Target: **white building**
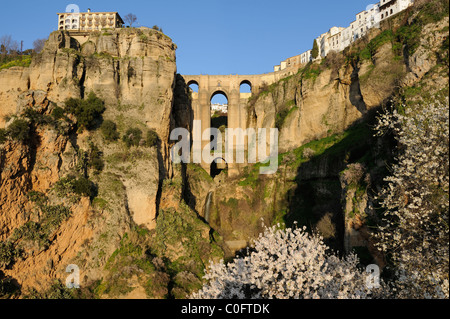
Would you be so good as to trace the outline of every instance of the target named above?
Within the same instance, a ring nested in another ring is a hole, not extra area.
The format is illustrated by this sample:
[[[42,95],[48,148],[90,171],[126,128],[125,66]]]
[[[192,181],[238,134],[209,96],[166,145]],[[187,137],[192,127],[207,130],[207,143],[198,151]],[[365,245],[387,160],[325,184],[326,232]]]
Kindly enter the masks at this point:
[[[227,114],[228,110],[228,105],[226,104],[211,104],[211,115],[214,115],[215,112],[219,112]]]
[[[341,27],[332,27],[329,31],[320,35],[316,40],[319,50],[319,55],[323,58],[327,56],[330,51],[341,51],[342,37],[341,32],[345,29]]]
[[[311,60],[312,62],[312,50],[309,50],[305,52],[300,55],[300,61],[302,65],[309,63]]]
[[[351,25],[350,26],[341,31],[341,32],[340,51],[344,50],[347,47],[354,41],[354,32]]]
[[[380,0],[379,7],[380,15],[380,19],[381,21],[386,19],[393,15],[394,15],[404,10],[410,6],[414,1],[412,0]]]

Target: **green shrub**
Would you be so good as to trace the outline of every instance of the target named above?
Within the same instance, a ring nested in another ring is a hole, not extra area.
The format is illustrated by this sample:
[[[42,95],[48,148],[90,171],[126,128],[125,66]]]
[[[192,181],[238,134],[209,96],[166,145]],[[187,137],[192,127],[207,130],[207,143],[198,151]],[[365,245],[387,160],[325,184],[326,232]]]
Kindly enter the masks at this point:
[[[50,117],[40,113],[35,109],[30,107],[28,107],[23,111],[22,116],[25,118],[29,119],[30,123],[34,124],[35,125],[41,125],[50,124],[52,121]]]
[[[29,67],[32,61],[32,57],[30,56],[20,56],[19,59],[14,60],[1,65],[0,66],[0,70],[6,69],[17,66],[24,67]]]
[[[289,113],[289,110],[285,108],[276,114],[275,123],[275,127],[279,130],[281,130],[282,127],[286,118]]]
[[[2,143],[6,142],[7,138],[7,131],[4,129],[0,128],[0,144],[4,144]]]
[[[56,106],[53,110],[51,114],[54,120],[58,120],[64,118],[65,114],[65,110],[62,108],[58,106]]]
[[[140,129],[136,128],[132,128],[128,129],[122,139],[128,147],[135,146],[139,146],[142,138],[142,132]]]
[[[47,249],[51,243],[50,239],[52,234],[57,230],[63,221],[67,220],[71,213],[70,209],[62,205],[40,205],[40,222],[29,221],[22,226],[15,229],[11,237],[14,242],[20,239],[38,244],[42,248]]]
[[[61,223],[65,220],[71,215],[71,211],[66,207],[62,205],[58,205],[54,206],[43,206],[42,209],[43,217],[42,215],[43,220],[42,225],[43,223],[43,228],[46,232],[48,234],[59,227]]]
[[[20,256],[20,252],[15,246],[12,242],[8,241],[2,242],[4,241],[0,241],[0,267],[2,268],[6,268],[14,264],[15,260]]]
[[[48,290],[43,292],[39,292],[35,289],[33,288],[25,295],[24,299],[54,299],[58,300],[67,299],[75,299],[74,295],[72,292],[72,290],[64,286],[61,282],[57,281],[56,280]]]
[[[95,187],[93,183],[87,178],[83,177],[80,177],[80,178],[73,180],[73,192],[78,195],[85,196],[90,198],[94,197],[95,191]]]
[[[104,137],[107,141],[114,141],[118,140],[120,136],[117,130],[117,126],[113,121],[109,120],[104,120],[100,128],[101,131]]]
[[[94,129],[102,114],[105,110],[104,102],[93,93],[91,92],[88,96],[88,98],[83,100],[79,99],[69,98],[65,103],[65,108],[67,112],[74,115],[77,119],[78,124],[83,128],[90,130]]]
[[[20,239],[31,242],[36,243],[41,247],[46,248],[50,246],[50,242],[48,238],[48,235],[40,224],[32,221],[30,221],[20,227],[15,229],[13,233],[11,238],[15,241]]]
[[[148,147],[152,147],[157,146],[157,145],[159,138],[157,134],[154,130],[148,130],[147,135],[147,136],[145,144]]]
[[[311,79],[315,80],[320,74],[322,71],[319,65],[314,63],[308,63],[307,65],[302,72],[302,75],[303,79]]]
[[[94,198],[96,194],[96,187],[94,183],[87,178],[83,177],[76,178],[75,176],[69,175],[69,176],[62,178],[55,184],[54,189],[59,197],[65,197],[73,194],[81,196],[85,196],[90,198]]]
[[[104,166],[104,162],[102,158],[102,153],[99,148],[95,144],[91,143],[90,146],[88,157],[89,157],[88,162],[88,166],[93,169],[95,174],[98,174],[103,170]]]
[[[27,196],[30,201],[35,203],[39,206],[43,206],[48,200],[48,197],[44,194],[40,192],[35,191],[31,191],[27,193]]]
[[[17,119],[7,127],[7,135],[14,140],[15,140],[22,143],[28,140],[30,136],[30,126],[29,122],[23,119]]]

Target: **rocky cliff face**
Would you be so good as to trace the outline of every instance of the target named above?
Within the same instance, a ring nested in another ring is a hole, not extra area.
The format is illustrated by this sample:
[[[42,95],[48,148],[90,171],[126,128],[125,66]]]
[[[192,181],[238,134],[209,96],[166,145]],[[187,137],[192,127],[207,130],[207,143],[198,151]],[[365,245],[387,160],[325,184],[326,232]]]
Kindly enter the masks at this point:
[[[12,243],[19,256],[3,269],[4,274],[14,279],[24,294],[35,288],[42,291],[48,288],[54,277],[64,282],[66,266],[74,262],[83,269],[84,286],[105,275],[105,263],[117,248],[123,236],[136,228],[155,229],[161,193],[162,179],[169,175],[170,165],[167,154],[168,133],[175,120],[172,112],[176,79],[175,46],[169,38],[160,32],[149,29],[123,29],[106,33],[92,33],[82,46],[65,32],[55,32],[50,35],[41,54],[35,56],[29,68],[11,68],[0,73],[1,127],[8,126],[17,119],[25,120],[30,129],[29,138],[22,142],[12,139],[3,144],[1,151],[0,172],[0,241]],[[68,120],[52,120],[51,123],[35,121],[36,117],[40,119],[51,119],[53,110],[58,106],[63,107],[67,98],[83,98],[92,92],[105,102],[106,110],[102,116],[104,120],[114,120],[121,135],[129,128],[139,128],[144,132],[151,129],[157,133],[160,143],[152,148],[128,148],[120,142],[108,143],[98,131],[77,131],[76,120],[72,117]],[[104,163],[104,170],[99,174],[84,168],[84,173],[96,186],[95,197],[60,195],[55,189],[72,174],[78,174],[84,165],[83,154],[94,144],[99,147]],[[54,224],[52,211],[69,215]],[[39,205],[30,198],[30,194],[38,194],[44,199]],[[10,115],[10,123],[5,123],[3,115]]]
[[[47,99],[55,103],[63,103],[68,97],[81,98],[93,91],[105,101],[107,105],[124,106],[134,106],[141,109],[133,112],[147,127],[156,129],[165,142],[168,132],[168,128],[160,124],[169,122],[176,73],[175,52],[176,47],[169,38],[160,32],[150,29],[123,29],[104,33],[92,33],[82,46],[65,32],[52,32],[42,52],[34,58],[30,68],[13,68],[1,71],[0,82],[1,117],[18,110],[17,98],[30,91],[45,93]],[[5,122],[0,122],[3,127]]]

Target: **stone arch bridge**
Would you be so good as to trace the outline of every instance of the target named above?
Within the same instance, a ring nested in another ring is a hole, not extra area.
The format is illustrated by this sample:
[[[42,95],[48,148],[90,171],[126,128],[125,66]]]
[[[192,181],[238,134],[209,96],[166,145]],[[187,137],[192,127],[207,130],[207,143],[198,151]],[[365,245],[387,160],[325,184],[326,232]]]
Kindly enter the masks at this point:
[[[201,132],[203,132],[211,127],[211,101],[214,96],[218,94],[224,94],[228,101],[227,128],[238,128],[247,129],[247,104],[248,100],[253,94],[257,94],[264,85],[269,85],[289,75],[289,73],[283,72],[274,72],[257,75],[182,75],[185,81],[188,86],[195,84],[198,86],[198,92],[192,92],[192,107],[194,115],[194,120],[201,120]],[[228,167],[228,175],[234,175],[239,173],[239,164],[230,164]],[[248,84],[251,88],[251,93],[241,93],[240,88],[242,84]],[[210,172],[211,163],[207,163],[202,160],[202,167],[208,172]],[[201,140],[201,148],[203,149],[211,140]]]

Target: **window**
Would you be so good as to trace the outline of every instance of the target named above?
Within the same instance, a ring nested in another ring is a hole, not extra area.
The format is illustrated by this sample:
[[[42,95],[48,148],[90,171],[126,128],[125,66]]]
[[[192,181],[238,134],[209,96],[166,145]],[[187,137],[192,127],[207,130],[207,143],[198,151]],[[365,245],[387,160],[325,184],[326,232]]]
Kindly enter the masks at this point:
[[[390,14],[393,14],[393,9],[391,9],[390,12]]]
[[[384,14],[381,14],[381,19],[385,18],[384,17]]]

